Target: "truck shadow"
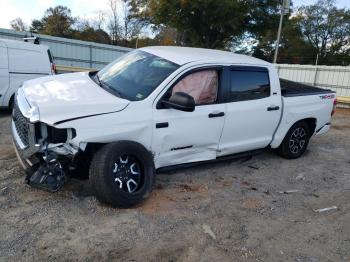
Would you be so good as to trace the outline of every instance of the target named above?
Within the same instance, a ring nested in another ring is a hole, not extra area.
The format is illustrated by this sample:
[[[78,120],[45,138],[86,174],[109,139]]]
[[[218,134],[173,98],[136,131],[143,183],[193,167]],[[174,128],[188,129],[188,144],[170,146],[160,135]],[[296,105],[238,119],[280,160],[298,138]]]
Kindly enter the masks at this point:
[[[185,174],[190,179],[194,177],[199,178],[197,174],[210,170],[214,171],[213,175],[215,178],[216,170],[220,170],[232,165],[233,168],[240,168],[247,167],[252,170],[258,171],[263,166],[259,163],[262,161],[256,161],[257,156],[265,158],[278,158],[272,149],[264,149],[260,154],[247,156],[239,158],[202,163],[196,163],[190,166],[178,166],[166,171],[161,170],[157,171],[158,180],[154,186],[154,191],[173,188],[175,184],[184,190],[191,191],[192,186],[195,192],[197,187],[195,187],[180,181],[181,179],[174,176],[182,176],[184,172]],[[74,174],[66,183],[63,190],[67,191],[71,191],[74,196],[80,198],[90,197],[94,195],[92,188],[89,181],[88,174]],[[204,180],[200,184],[205,184],[207,177],[203,177],[198,179]]]
[[[8,117],[11,116],[12,111],[8,109],[0,109],[0,118],[4,117]]]
[[[256,154],[240,157],[234,157],[231,159],[221,159],[205,162],[191,163],[183,165],[176,166],[169,168],[157,170],[157,175],[174,175],[180,172],[185,170],[189,172],[195,172],[202,171],[206,170],[210,168],[218,168],[227,166],[233,164],[232,163],[245,165],[253,169],[258,170],[260,168],[256,164],[252,164],[257,156],[261,156],[262,155],[266,157],[278,157],[273,149],[267,148]]]

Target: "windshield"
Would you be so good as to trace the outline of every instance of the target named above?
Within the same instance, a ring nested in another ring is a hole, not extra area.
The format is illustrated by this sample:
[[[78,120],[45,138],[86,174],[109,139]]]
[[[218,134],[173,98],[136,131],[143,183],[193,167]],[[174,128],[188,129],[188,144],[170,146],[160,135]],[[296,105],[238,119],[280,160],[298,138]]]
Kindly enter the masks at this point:
[[[101,84],[101,86],[121,97],[133,101],[137,101],[142,100],[149,96],[161,82],[162,82],[179,67],[178,65],[169,61],[143,51],[135,50],[123,56],[110,64],[98,72],[97,76]]]

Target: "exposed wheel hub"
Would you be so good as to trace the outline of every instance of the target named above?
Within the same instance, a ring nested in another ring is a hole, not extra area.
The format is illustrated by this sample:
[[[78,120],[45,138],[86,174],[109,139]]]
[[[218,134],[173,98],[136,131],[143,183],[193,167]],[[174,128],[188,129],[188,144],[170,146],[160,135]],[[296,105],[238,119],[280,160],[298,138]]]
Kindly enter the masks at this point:
[[[134,192],[139,188],[142,181],[142,177],[141,168],[139,163],[136,158],[131,156],[125,155],[126,156],[121,156],[114,164],[113,170],[114,178],[115,183],[117,183],[118,187],[123,190],[129,193],[133,193]]]

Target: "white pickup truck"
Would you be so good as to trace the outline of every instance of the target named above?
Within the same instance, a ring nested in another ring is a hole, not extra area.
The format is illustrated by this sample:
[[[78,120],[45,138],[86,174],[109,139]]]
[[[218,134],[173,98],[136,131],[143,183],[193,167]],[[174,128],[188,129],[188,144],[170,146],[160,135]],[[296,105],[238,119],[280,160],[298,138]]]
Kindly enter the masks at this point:
[[[119,207],[128,207],[137,204],[148,196],[154,183],[156,170],[167,167],[212,161],[249,154],[268,147],[275,149],[282,156],[290,159],[300,157],[306,150],[310,137],[314,134],[321,134],[328,131],[336,102],[335,92],[279,79],[276,69],[272,64],[251,57],[221,51],[178,47],[147,47],[130,52],[97,72],[68,74],[45,77],[28,81],[18,90],[13,111],[12,130],[15,148],[20,162],[27,172],[27,183],[51,191],[58,191],[63,185],[66,174],[78,169],[86,170],[98,200]]]

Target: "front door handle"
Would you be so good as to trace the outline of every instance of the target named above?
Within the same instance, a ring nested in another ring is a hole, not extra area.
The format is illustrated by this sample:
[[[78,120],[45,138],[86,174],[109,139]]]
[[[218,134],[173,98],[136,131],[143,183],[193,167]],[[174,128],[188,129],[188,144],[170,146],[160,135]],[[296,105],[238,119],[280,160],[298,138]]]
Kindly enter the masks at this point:
[[[207,116],[210,118],[222,117],[226,115],[225,114],[224,112],[217,112],[219,113],[214,112],[216,113],[211,113]]]
[[[267,108],[267,111],[276,111],[280,109],[280,107],[278,106],[271,106]]]

